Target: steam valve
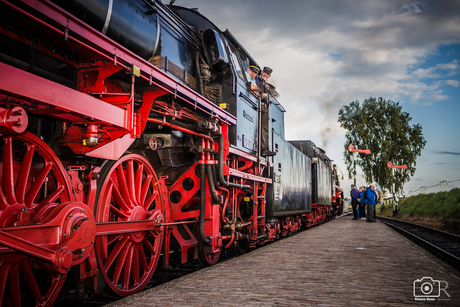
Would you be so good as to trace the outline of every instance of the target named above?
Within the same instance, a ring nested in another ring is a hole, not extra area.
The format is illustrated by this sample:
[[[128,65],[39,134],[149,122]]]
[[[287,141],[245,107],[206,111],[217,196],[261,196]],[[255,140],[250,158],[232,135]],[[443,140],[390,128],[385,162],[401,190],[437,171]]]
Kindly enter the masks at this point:
[[[83,144],[89,147],[94,147],[98,145],[98,141],[100,137],[98,126],[94,124],[89,124],[87,127],[86,133],[84,135],[84,139]]]

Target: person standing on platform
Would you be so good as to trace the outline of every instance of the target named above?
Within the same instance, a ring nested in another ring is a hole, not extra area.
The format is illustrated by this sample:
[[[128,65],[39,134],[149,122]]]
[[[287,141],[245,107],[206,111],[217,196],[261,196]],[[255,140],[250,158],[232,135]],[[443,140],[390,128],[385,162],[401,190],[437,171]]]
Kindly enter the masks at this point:
[[[375,194],[375,200],[376,204],[374,212],[374,221],[376,221],[376,211],[377,205],[380,201],[380,194],[376,189],[374,190]]]
[[[367,213],[366,215],[367,217],[366,222],[375,222],[375,211],[376,201],[375,186],[376,185],[372,184],[366,189],[365,194],[365,201],[367,209]]]
[[[359,192],[352,183],[351,187],[350,196],[351,194],[351,199],[353,214],[353,220],[357,220],[358,219],[357,212],[358,199],[360,196]]]
[[[366,218],[366,206],[364,200],[365,202],[365,195],[364,195],[366,190],[364,186],[361,186],[359,189],[359,193],[360,195],[358,204],[359,208],[359,218],[364,219]]]

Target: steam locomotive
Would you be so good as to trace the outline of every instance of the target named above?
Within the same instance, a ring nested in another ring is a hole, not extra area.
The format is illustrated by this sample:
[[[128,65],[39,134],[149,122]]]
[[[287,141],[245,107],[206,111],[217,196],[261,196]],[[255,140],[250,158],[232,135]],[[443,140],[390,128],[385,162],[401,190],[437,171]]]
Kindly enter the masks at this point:
[[[60,293],[82,301],[92,295],[127,296],[141,291],[152,277],[157,266],[165,268],[197,259],[205,266],[215,264],[224,249],[233,249],[239,253],[333,218],[342,211],[342,197],[338,179],[325,152],[310,141],[285,141],[284,110],[273,90],[269,96],[269,149],[277,154],[270,157],[261,155],[261,97],[252,93],[245,73],[249,66],[258,64],[229,31],[222,31],[196,10],[165,4],[154,0],[0,0],[0,301],[3,306],[51,306]]]

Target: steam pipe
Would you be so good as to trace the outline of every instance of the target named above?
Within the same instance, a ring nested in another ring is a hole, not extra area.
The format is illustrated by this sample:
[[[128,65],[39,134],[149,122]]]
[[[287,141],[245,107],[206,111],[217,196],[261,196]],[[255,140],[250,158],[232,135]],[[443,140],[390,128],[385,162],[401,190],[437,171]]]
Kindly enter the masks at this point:
[[[222,204],[222,202],[217,193],[215,188],[213,175],[211,166],[212,165],[208,164],[206,166],[206,171],[208,179],[208,183],[213,201],[218,204]]]
[[[235,234],[236,233],[232,232],[231,235],[230,241],[228,243],[225,247],[225,248],[229,248],[232,243],[234,242]]]
[[[223,171],[223,136],[221,132],[219,135],[219,157],[218,162],[219,170],[218,177],[220,184],[224,186],[225,187],[229,187],[240,188],[251,189],[251,185],[242,185],[230,182],[229,181],[228,185],[224,178]]]
[[[199,87],[199,91],[202,96],[204,96],[204,86],[201,74],[201,69],[199,59],[200,59],[200,55],[198,49],[195,54],[195,60],[197,73],[199,82],[198,81]]]
[[[200,237],[202,244],[210,245],[211,241],[206,237],[205,232],[205,216],[206,202],[205,198],[206,192],[205,190],[206,186],[205,182],[206,176],[206,172],[205,165],[201,163],[200,168],[200,210],[199,223]]]
[[[227,205],[228,207],[229,197],[230,195],[229,190],[218,186],[217,188],[221,191],[225,193],[226,195],[224,199],[224,202],[222,210],[221,219],[222,223],[224,223],[228,221],[225,216]]]

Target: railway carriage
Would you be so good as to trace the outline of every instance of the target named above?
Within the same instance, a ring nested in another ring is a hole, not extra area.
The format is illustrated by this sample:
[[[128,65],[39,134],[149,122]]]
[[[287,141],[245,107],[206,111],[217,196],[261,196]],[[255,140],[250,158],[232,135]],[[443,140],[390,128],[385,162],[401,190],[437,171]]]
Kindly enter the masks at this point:
[[[284,109],[275,95],[269,95],[270,150],[277,153],[274,157],[261,156],[261,98],[251,92],[245,72],[249,66],[258,64],[229,31],[222,31],[196,10],[167,5],[155,0],[0,0],[0,301],[3,306],[51,306],[60,293],[82,301],[93,295],[128,296],[142,290],[152,277],[157,266],[165,268],[197,259],[205,266],[216,264],[223,249],[234,249],[237,253],[328,220],[341,212],[340,188],[335,184],[329,158],[310,141],[285,141]]]

